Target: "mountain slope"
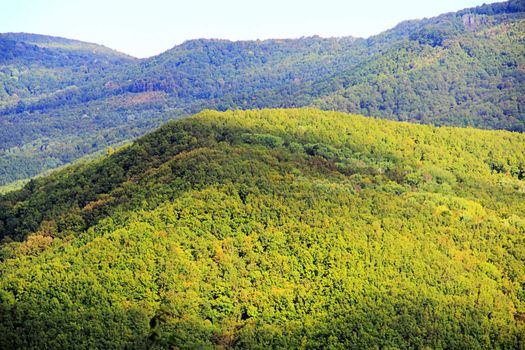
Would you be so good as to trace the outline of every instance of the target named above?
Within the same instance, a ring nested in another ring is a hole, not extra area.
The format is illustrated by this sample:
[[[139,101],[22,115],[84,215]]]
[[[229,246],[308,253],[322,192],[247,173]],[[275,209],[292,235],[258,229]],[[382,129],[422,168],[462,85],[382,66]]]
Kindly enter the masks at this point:
[[[87,84],[98,81],[112,70],[136,60],[128,56],[99,45],[61,38],[33,34],[17,33],[0,34],[0,109],[4,111],[0,117],[0,184],[5,184],[18,179],[29,178],[44,170],[57,167],[98,150],[94,145],[100,143],[103,147],[122,140],[122,136],[116,141],[111,138],[111,134],[119,133],[118,129],[126,128],[125,139],[138,135],[133,132],[133,126],[125,125],[125,116],[121,112],[116,119],[115,113],[111,114],[106,103],[100,113],[100,103],[90,116],[86,113],[87,109],[74,104],[70,106],[70,96]],[[34,105],[44,101],[58,101],[59,109],[48,110],[46,114],[25,111],[28,105]],[[114,123],[107,123],[108,119],[114,119]],[[149,124],[147,120],[141,123]]]
[[[23,110],[25,104],[44,97],[49,98],[57,94],[64,93],[64,89],[72,90],[85,83],[98,78],[107,72],[110,68],[132,62],[133,58],[102,46],[69,39],[32,34],[20,33],[5,33],[0,35],[0,107],[7,108],[11,107],[19,111]]]
[[[68,163],[85,155],[94,153],[148,131],[166,121],[166,115],[178,117],[195,113],[205,108],[224,110],[275,107],[293,107],[314,106],[322,109],[346,111],[384,118],[439,125],[450,125],[523,131],[525,127],[524,105],[525,87],[524,2],[512,0],[422,20],[405,22],[386,32],[368,39],[311,37],[303,39],[232,42],[221,40],[195,40],[186,42],[158,56],[143,60],[134,60],[116,55],[115,62],[110,54],[101,50],[111,64],[90,68],[64,82],[55,84],[57,90],[34,94],[27,92],[21,100],[8,94],[6,105],[0,112],[0,185],[35,175],[44,170]],[[38,84],[27,83],[39,92],[41,79]],[[83,125],[78,130],[62,125]],[[54,81],[48,77],[46,72],[44,81]]]
[[[337,348],[522,348],[525,344],[525,135],[517,133],[423,126],[307,109],[223,112],[205,111],[196,116],[168,124],[111,155],[90,163],[75,165],[44,178],[34,179],[22,190],[0,197],[0,231],[3,236],[0,269],[0,327],[2,348],[314,348],[330,346]]]
[[[440,125],[473,126],[478,128],[505,129],[523,132],[525,128],[523,115],[525,76],[525,45],[523,4],[518,8],[499,8],[494,4],[495,15],[486,16],[488,6],[420,21],[406,22],[383,34],[368,40],[371,48],[378,47],[378,53],[368,61],[338,75],[341,87],[337,92],[323,96],[314,104],[325,109],[345,110],[384,118]],[[389,42],[389,48],[384,50],[384,42]],[[499,12],[504,10],[519,12]]]

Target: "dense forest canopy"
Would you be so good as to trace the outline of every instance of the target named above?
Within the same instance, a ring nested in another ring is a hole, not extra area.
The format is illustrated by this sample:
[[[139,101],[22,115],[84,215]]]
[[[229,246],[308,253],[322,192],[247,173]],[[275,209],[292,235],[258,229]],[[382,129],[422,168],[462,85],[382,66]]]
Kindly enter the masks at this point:
[[[525,1],[511,0],[418,20],[410,20],[371,38],[303,38],[290,40],[236,41],[208,39],[190,40],[152,58],[137,59],[100,45],[56,37],[22,33],[0,33],[0,349],[417,349],[525,349]]]
[[[191,40],[155,57],[139,60],[97,45],[66,39],[19,33],[0,34],[0,185],[27,178],[131,139],[157,127],[168,119],[193,114],[205,108],[223,110],[274,107],[311,107],[349,112],[389,119],[437,125],[470,126],[487,129],[503,129],[521,132],[525,131],[525,35],[524,26],[525,6],[523,0],[512,0],[446,14],[433,18],[404,22],[381,34],[368,38],[326,38],[312,37],[293,40],[242,41],[210,40]]]
[[[522,349],[525,345],[525,135],[521,133],[417,125],[312,109],[270,109],[220,112],[208,111],[170,123],[128,145],[99,159],[67,167],[48,176],[32,180],[23,189],[0,196],[0,338],[0,348],[12,349],[175,348],[337,348]]]

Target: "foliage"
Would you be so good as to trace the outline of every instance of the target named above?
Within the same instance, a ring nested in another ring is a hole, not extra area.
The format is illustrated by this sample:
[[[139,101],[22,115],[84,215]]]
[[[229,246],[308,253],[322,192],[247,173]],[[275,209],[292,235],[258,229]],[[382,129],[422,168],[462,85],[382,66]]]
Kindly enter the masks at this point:
[[[30,177],[140,135],[161,125],[167,118],[193,114],[205,108],[220,110],[312,106],[327,110],[337,110],[390,119],[437,125],[468,126],[491,129],[525,130],[524,3],[513,0],[447,14],[425,20],[404,22],[390,30],[367,39],[310,37],[291,40],[242,41],[210,40],[190,40],[157,56],[141,60],[134,59],[100,46],[65,39],[25,34],[1,34],[0,41],[0,185]]]
[[[525,344],[525,134],[415,125],[310,109],[281,110],[205,112],[168,124],[110,155],[88,163],[77,164],[29,182],[23,189],[0,196],[0,231],[4,240],[0,252],[0,348],[255,348],[508,348],[522,348]]]

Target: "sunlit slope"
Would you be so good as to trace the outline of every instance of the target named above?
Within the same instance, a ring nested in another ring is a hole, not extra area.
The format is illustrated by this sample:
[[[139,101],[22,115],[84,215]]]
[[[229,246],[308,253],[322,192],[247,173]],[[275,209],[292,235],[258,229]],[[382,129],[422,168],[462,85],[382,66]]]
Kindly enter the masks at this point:
[[[330,346],[337,348],[523,348],[525,340],[525,135],[516,133],[422,126],[308,109],[223,112],[205,111],[191,118],[170,123],[123,149],[91,163],[73,166],[29,183],[23,190],[0,197],[0,225],[3,238],[0,269],[0,327],[2,348],[314,348]]]
[[[365,39],[349,37],[335,38],[306,37],[297,39],[241,41],[202,39],[187,41],[153,57],[137,60],[100,46],[61,38],[23,34],[0,34],[0,185],[28,178],[146,133],[172,118],[194,114],[205,108],[221,110],[236,109],[310,107],[354,113],[381,118],[427,124],[525,131],[525,6],[523,0],[510,0],[425,19],[406,21],[380,34]]]

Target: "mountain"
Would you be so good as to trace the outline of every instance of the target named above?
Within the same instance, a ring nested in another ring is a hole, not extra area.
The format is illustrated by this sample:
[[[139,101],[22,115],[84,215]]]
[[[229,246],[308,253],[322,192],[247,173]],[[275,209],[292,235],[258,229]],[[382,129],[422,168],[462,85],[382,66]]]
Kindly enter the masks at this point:
[[[293,40],[277,40],[232,42],[223,40],[191,40],[152,58],[137,60],[100,46],[65,39],[23,34],[5,34],[0,36],[2,51],[0,83],[0,185],[33,176],[141,135],[171,118],[189,115],[206,108],[223,110],[274,107],[298,107],[311,106],[327,110],[337,110],[390,119],[438,125],[471,126],[490,129],[525,130],[524,99],[525,93],[524,2],[513,0],[442,15],[434,18],[404,22],[382,34],[367,39],[310,37]]]
[[[521,1],[518,7],[512,7],[512,3],[497,4],[440,16],[431,19],[404,22],[393,29],[368,40],[369,46],[377,48],[377,53],[369,60],[338,74],[339,84],[338,90],[320,97],[314,104],[320,108],[350,111],[390,119],[437,125],[469,126],[491,129],[503,129],[524,132],[525,81],[524,16],[525,2]]]
[[[108,74],[110,70],[125,66],[136,59],[102,46],[68,39],[23,33],[0,34],[0,108],[4,111],[0,117],[0,185],[19,179],[27,178],[46,170],[68,163],[84,155],[93,153],[92,145],[105,136],[98,130],[107,130],[111,134],[119,131],[110,128],[123,127],[123,116],[119,115],[120,124],[106,122],[113,117],[105,105],[102,119],[97,115],[88,117],[79,104],[71,104],[68,97],[85,85],[99,80]],[[59,106],[43,115],[35,112],[25,112],[26,106],[38,104],[41,100],[60,101]],[[90,132],[95,130],[91,126],[97,125],[94,139],[90,139],[85,129],[88,123]],[[133,137],[133,132],[126,132],[125,138]]]
[[[24,104],[49,95],[64,93],[64,89],[71,90],[91,80],[95,80],[106,73],[111,67],[122,65],[134,61],[131,57],[99,45],[61,38],[41,35],[21,33],[6,33],[0,35],[0,83],[0,107],[15,105],[18,110],[22,109]]]
[[[525,344],[525,134],[418,125],[310,109],[272,109],[222,112],[204,111],[193,117],[174,121],[103,158],[69,167],[29,182],[23,189],[0,197],[0,331],[1,349],[190,348],[356,348],[484,348],[521,349]]]

